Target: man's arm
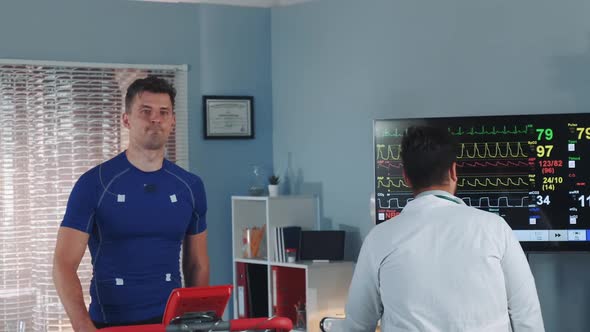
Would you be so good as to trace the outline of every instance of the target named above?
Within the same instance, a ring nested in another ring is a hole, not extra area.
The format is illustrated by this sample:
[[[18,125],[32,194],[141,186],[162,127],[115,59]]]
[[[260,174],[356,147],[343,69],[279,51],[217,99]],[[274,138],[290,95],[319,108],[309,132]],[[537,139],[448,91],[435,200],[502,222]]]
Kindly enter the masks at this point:
[[[54,254],[53,271],[53,279],[57,292],[75,331],[79,332],[95,331],[96,329],[89,315],[84,301],[81,283],[77,274],[77,270],[85,251],[89,238],[89,234],[67,227],[60,227],[57,238],[56,246]]]
[[[209,286],[209,258],[207,250],[207,232],[206,230],[202,232],[194,235],[186,235],[183,246],[184,251],[183,254],[183,269],[185,284],[186,287]]]
[[[537,292],[534,279],[524,253],[518,241],[509,227],[505,225],[504,229],[506,241],[506,250],[501,262],[505,280],[508,304],[508,310],[511,322],[513,332],[541,332],[545,331]]]
[[[383,306],[380,296],[377,273],[377,269],[373,265],[368,243],[369,241],[365,240],[360,252],[354,272],[348,295],[348,300],[346,306],[346,319],[344,323],[345,326],[344,331],[348,332],[375,331],[378,320],[380,319],[383,311]]]

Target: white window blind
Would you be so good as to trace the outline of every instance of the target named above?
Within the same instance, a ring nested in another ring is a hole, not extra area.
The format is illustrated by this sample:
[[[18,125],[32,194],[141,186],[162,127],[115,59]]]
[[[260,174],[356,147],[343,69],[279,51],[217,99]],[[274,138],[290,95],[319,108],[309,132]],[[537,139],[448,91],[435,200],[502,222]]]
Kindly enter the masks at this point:
[[[156,74],[172,82],[177,90],[176,106],[177,126],[166,146],[168,158],[188,170],[188,140],[187,75],[185,66],[136,66],[96,64],[76,64],[49,62],[44,63],[14,60],[0,60],[0,331],[71,331],[70,325],[53,285],[51,269],[57,231],[64,214],[68,196],[75,182],[83,172],[123,151],[127,145],[127,134],[120,121],[126,89],[134,79]],[[87,252],[78,270],[88,305],[90,300],[87,292],[91,276],[90,256]]]

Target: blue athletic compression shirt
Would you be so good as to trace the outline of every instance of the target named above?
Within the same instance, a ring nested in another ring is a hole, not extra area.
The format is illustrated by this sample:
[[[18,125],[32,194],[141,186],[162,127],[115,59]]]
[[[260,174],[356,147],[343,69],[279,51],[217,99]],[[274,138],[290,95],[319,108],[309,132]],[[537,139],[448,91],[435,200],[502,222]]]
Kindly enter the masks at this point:
[[[92,257],[93,273],[90,290],[92,300],[89,311],[92,320],[105,323],[122,323],[144,320],[162,315],[171,290],[181,286],[181,279],[179,261],[181,243],[185,236],[203,232],[206,228],[206,201],[203,181],[198,177],[165,159],[161,170],[153,172],[143,172],[131,164],[124,153],[90,170],[81,176],[73,188],[61,226],[73,228],[90,234],[88,245]]]

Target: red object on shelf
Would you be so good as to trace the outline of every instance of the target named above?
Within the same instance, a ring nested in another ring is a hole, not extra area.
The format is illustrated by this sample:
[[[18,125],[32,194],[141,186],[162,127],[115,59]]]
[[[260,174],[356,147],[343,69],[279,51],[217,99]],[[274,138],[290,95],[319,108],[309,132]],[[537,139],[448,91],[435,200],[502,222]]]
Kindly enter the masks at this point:
[[[234,331],[276,329],[280,331],[290,331],[293,326],[292,321],[285,317],[259,318],[249,318],[232,320],[225,322],[220,320],[231,295],[232,285],[225,285],[223,286],[184,288],[174,289],[171,294],[167,303],[162,324],[158,324],[127,326],[115,327],[100,329],[97,331],[104,332],[156,332],[177,331],[199,331],[203,330],[210,331]],[[189,317],[187,321],[183,321],[183,325],[189,326],[188,330],[183,326],[179,325],[170,324],[171,320],[182,316],[188,313],[205,313],[207,312],[214,312],[214,320],[209,322],[191,322]]]
[[[273,289],[273,306],[274,314],[278,316],[289,317],[292,321],[296,321],[297,317],[296,306],[306,302],[305,296],[306,292],[306,287],[305,270],[301,268],[295,268],[279,266],[272,266]]]
[[[250,297],[247,276],[247,272],[246,263],[238,262],[237,261],[236,266],[237,280],[236,280],[238,296],[237,297],[237,302],[238,312],[234,314],[240,318],[245,318],[250,317],[249,298]]]

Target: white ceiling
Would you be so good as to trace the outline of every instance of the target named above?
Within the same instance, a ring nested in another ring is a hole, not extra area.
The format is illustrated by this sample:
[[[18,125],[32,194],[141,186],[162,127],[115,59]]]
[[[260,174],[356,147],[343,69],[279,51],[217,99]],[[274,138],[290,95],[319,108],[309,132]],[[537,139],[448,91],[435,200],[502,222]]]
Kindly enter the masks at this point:
[[[161,2],[170,3],[202,3],[224,5],[229,5],[251,7],[269,7],[286,6],[304,2],[315,1],[313,0],[135,0],[138,1]]]

